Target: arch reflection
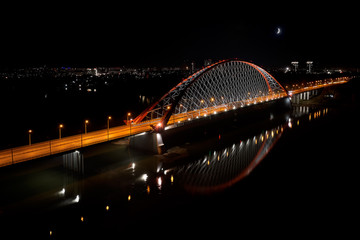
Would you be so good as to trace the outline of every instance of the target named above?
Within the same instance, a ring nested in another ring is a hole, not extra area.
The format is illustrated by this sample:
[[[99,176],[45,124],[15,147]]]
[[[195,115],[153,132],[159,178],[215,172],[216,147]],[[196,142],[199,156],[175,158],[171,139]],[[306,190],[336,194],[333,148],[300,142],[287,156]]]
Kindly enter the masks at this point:
[[[193,193],[207,194],[220,191],[230,187],[241,180],[252,172],[257,165],[262,161],[280,138],[286,125],[280,125],[276,127],[261,133],[245,140],[242,140],[227,147],[219,150],[210,151],[208,155],[203,155],[200,159],[184,165],[174,167],[171,171],[172,175],[180,185],[183,185],[186,190]]]

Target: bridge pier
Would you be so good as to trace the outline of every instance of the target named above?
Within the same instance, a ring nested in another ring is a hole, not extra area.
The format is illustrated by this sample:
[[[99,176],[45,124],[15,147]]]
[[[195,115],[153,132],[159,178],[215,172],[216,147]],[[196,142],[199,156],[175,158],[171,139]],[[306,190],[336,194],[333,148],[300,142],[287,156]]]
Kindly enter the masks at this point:
[[[161,133],[156,133],[144,132],[146,133],[139,134],[134,136],[130,138],[129,146],[134,149],[151,153],[156,154],[162,154],[164,145],[163,140]]]
[[[312,90],[304,92],[298,93],[299,94],[294,94],[291,98],[293,104],[300,104],[300,101],[307,101],[314,97],[319,95],[320,94],[320,90],[316,89],[317,90]]]

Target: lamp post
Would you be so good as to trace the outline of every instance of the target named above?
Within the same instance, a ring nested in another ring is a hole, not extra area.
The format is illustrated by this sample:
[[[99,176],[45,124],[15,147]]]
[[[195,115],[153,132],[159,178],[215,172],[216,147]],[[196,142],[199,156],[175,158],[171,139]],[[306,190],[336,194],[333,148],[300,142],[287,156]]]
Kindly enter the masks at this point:
[[[130,133],[129,134],[131,138],[131,131],[132,123],[133,119],[131,117],[130,122]]]
[[[28,131],[29,135],[29,147],[31,144],[31,138],[32,130],[31,129]]]
[[[199,117],[201,117],[201,110],[205,108],[203,106],[205,102],[206,101],[202,100],[200,102]]]
[[[210,100],[212,104],[212,107],[215,107],[215,98],[213,96]]]
[[[85,129],[85,134],[87,134],[87,125],[89,122],[89,120],[85,120],[85,125],[84,123]]]
[[[61,139],[61,130],[64,126],[65,125],[61,124],[59,126],[59,139]]]
[[[110,115],[107,119],[107,128],[108,140],[109,142],[109,125],[110,121],[112,118]]]
[[[131,123],[132,119],[131,118],[129,122],[129,118],[131,117],[131,113],[129,112],[127,115],[127,123],[129,123],[129,141],[130,143],[131,129]]]

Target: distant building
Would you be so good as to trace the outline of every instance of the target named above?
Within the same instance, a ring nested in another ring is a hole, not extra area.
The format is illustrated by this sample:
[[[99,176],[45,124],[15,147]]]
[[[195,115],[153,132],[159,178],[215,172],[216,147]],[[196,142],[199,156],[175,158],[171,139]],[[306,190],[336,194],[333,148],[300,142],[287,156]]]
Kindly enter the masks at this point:
[[[298,70],[299,64],[299,62],[297,61],[293,61],[295,62],[291,62],[291,65],[293,65],[295,74]]]
[[[308,68],[307,71],[307,73],[311,74],[312,72],[313,65],[313,61],[307,61],[307,63],[306,63]]]

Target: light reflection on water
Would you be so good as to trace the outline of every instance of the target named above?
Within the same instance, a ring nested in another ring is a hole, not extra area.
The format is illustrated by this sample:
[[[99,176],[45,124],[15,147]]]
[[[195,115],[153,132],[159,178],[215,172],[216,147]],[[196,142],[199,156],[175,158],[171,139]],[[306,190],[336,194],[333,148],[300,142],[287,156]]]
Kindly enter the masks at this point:
[[[61,162],[61,170],[57,169],[58,179],[53,190],[45,193],[26,204],[19,209],[31,208],[33,203],[37,206],[36,210],[41,209],[39,202],[45,205],[44,209],[56,209],[60,211],[64,208],[79,206],[81,209],[88,205],[111,211],[114,205],[125,205],[130,203],[143,204],[152,196],[160,197],[175,191],[183,194],[182,190],[192,194],[210,194],[219,192],[231,187],[250,174],[267,155],[284,133],[305,123],[310,123],[328,114],[330,109],[313,109],[302,107],[297,109],[295,108],[291,118],[284,119],[283,123],[244,138],[240,136],[234,139],[226,145],[209,146],[197,157],[189,161],[185,160],[175,161],[169,164],[162,158],[141,154],[128,150],[125,145],[116,143],[111,145],[113,152],[106,154],[106,146],[100,149],[86,149],[82,151],[75,151],[60,156],[56,161]],[[52,226],[63,220],[54,216]],[[34,189],[41,186],[36,183],[32,183]],[[182,159],[189,158],[185,153]],[[185,152],[186,153],[186,146],[182,146]],[[55,171],[46,169],[42,171]],[[12,208],[18,208],[17,204]],[[88,220],[89,216],[83,219]],[[224,137],[220,137],[222,142]],[[93,211],[89,209],[85,211]]]
[[[221,149],[217,146],[209,147],[203,151],[202,157],[185,162],[181,160],[170,163],[171,167],[165,168],[167,161],[171,162],[171,158],[157,163],[156,172],[150,172],[145,168],[147,172],[136,173],[146,183],[146,190],[141,191],[137,190],[138,192],[151,191],[148,189],[155,189],[160,193],[166,184],[166,188],[170,188],[175,185],[193,194],[206,194],[218,192],[230,187],[249,175],[267,155],[276,144],[286,130],[299,127],[306,122],[309,123],[313,120],[323,117],[328,114],[329,108],[319,109],[314,109],[307,107],[295,108],[293,114],[293,118],[287,117],[282,124],[263,131],[245,139],[240,137],[227,146],[221,146]],[[177,149],[178,155],[184,155],[184,158],[191,157],[187,155],[186,146]],[[307,116],[311,116],[309,120]],[[137,164],[141,165],[141,161]]]
[[[195,193],[211,193],[226,189],[227,188],[238,182],[251,173],[251,172],[265,157],[281,136],[286,125],[281,125],[249,138],[240,141],[222,149],[212,150],[198,160],[187,164],[178,166],[173,168],[169,171],[175,179],[189,191]]]

